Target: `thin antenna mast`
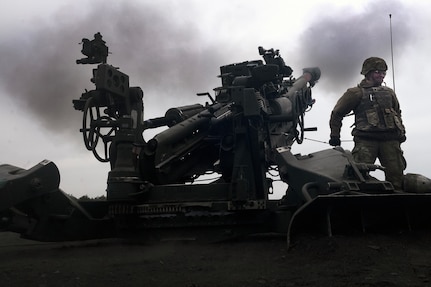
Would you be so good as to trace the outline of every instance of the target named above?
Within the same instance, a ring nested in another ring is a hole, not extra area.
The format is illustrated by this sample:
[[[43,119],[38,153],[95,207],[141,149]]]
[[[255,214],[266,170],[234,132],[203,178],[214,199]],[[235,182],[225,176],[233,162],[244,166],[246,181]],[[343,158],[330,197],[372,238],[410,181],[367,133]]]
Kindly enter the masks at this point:
[[[394,62],[393,46],[392,29],[392,22],[391,20],[392,16],[393,15],[389,14],[390,28],[390,39],[391,57],[392,69],[393,85],[393,89],[395,92],[395,79]]]

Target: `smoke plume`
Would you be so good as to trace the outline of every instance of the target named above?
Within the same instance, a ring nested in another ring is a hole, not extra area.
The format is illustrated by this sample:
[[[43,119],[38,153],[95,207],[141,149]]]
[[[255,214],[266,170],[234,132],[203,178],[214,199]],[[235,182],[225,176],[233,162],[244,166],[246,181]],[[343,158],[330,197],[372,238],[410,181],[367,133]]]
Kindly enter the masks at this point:
[[[167,101],[172,100],[176,105],[195,103],[206,99],[198,99],[195,93],[210,90],[220,81],[216,78],[221,60],[215,45],[209,45],[197,29],[186,21],[175,19],[174,15],[154,6],[131,4],[125,2],[117,5],[88,6],[85,13],[71,10],[66,6],[51,20],[40,21],[34,31],[19,31],[0,43],[0,83],[7,94],[13,97],[23,114],[28,113],[36,118],[46,128],[55,133],[69,134],[75,137],[81,121],[82,113],[73,109],[72,100],[78,99],[85,89],[93,89],[94,85],[90,81],[94,65],[76,65],[74,60],[85,57],[80,53],[82,37],[92,39],[95,32],[101,32],[111,52],[108,58],[108,63],[118,67],[130,77],[131,85],[141,86],[147,98],[143,100],[159,104],[163,114],[169,107]],[[72,20],[68,20],[64,15],[77,14]],[[145,111],[149,114],[155,111]],[[91,2],[100,4],[104,2]]]
[[[410,18],[406,8],[401,3],[394,1],[370,1],[362,12],[354,12],[343,10],[333,11],[315,18],[316,19],[304,32],[299,40],[304,61],[318,64],[322,71],[322,77],[318,85],[320,90],[341,95],[347,88],[359,83],[362,77],[360,73],[363,61],[369,57],[375,56],[384,58],[389,66],[387,81],[390,75],[391,63],[391,39],[389,14],[393,11],[397,11],[391,24],[394,37],[393,43],[399,56],[412,38],[412,30],[409,26]]]
[[[82,58],[80,42],[83,37],[91,39],[96,32],[101,32],[110,49],[108,63],[118,67],[130,77],[131,85],[141,86],[144,91],[144,102],[153,108],[144,112],[146,116],[161,116],[169,107],[205,101],[194,96],[198,92],[209,92],[219,84],[219,66],[232,63],[228,59],[230,53],[245,43],[234,39],[229,35],[218,35],[219,39],[213,40],[209,31],[201,31],[195,23],[175,12],[177,7],[164,7],[163,2],[159,5],[123,2],[106,6],[103,1],[92,1],[83,13],[65,5],[52,19],[40,20],[32,31],[19,31],[4,38],[0,44],[0,82],[7,95],[12,96],[23,112],[31,114],[46,128],[53,132],[76,136],[83,113],[73,110],[72,100],[78,98],[84,90],[94,88],[90,81],[92,66],[75,65],[75,59]],[[315,18],[296,42],[299,46],[294,56],[300,67],[317,64],[322,70],[322,77],[318,85],[320,90],[341,94],[346,88],[360,81],[359,74],[363,60],[371,55],[386,58],[389,65],[390,48],[388,8],[399,13],[404,10],[400,3],[393,1],[374,1],[362,11],[356,12],[336,10]],[[395,44],[399,54],[410,38],[408,14],[397,14],[393,27],[394,34],[398,40]],[[257,39],[260,33],[244,29],[244,33],[249,33],[249,38]],[[240,48],[255,51],[256,46]],[[154,107],[160,108],[160,112],[153,111]],[[282,53],[286,47],[273,47],[281,49]],[[254,60],[245,58],[240,61]]]

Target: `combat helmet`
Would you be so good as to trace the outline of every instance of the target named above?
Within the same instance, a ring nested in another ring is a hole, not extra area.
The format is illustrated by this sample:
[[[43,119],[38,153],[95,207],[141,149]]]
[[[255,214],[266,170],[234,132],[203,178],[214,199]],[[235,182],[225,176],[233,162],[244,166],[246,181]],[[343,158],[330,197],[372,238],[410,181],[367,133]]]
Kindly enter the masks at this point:
[[[386,62],[382,58],[376,57],[369,57],[371,58],[367,58],[363,63],[363,64],[361,72],[362,75],[366,75],[369,72],[373,70],[375,70],[386,71],[388,68]]]

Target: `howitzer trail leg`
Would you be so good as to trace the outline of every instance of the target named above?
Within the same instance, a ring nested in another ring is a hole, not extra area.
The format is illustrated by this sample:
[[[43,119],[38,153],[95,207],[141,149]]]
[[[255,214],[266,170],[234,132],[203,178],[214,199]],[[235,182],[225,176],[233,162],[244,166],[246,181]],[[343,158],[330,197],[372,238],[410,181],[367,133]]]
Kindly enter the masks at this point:
[[[0,213],[2,217],[2,228],[19,233],[26,238],[42,241],[55,241],[78,240],[108,237],[113,237],[114,229],[110,219],[103,216],[107,214],[108,207],[106,202],[95,202],[84,207],[74,198],[66,194],[59,189],[60,176],[56,165],[49,161],[43,161],[29,170],[23,169],[9,165],[0,165]]]

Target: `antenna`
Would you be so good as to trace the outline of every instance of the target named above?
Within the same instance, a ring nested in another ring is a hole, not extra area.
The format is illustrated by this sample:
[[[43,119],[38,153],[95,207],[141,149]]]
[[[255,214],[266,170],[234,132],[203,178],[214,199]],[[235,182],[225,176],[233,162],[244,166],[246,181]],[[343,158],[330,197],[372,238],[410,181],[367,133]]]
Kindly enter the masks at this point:
[[[391,21],[392,15],[390,14],[389,13],[390,30],[390,39],[391,57],[392,72],[393,82],[393,89],[395,92],[395,79],[394,62],[393,46],[392,29],[392,19]]]

